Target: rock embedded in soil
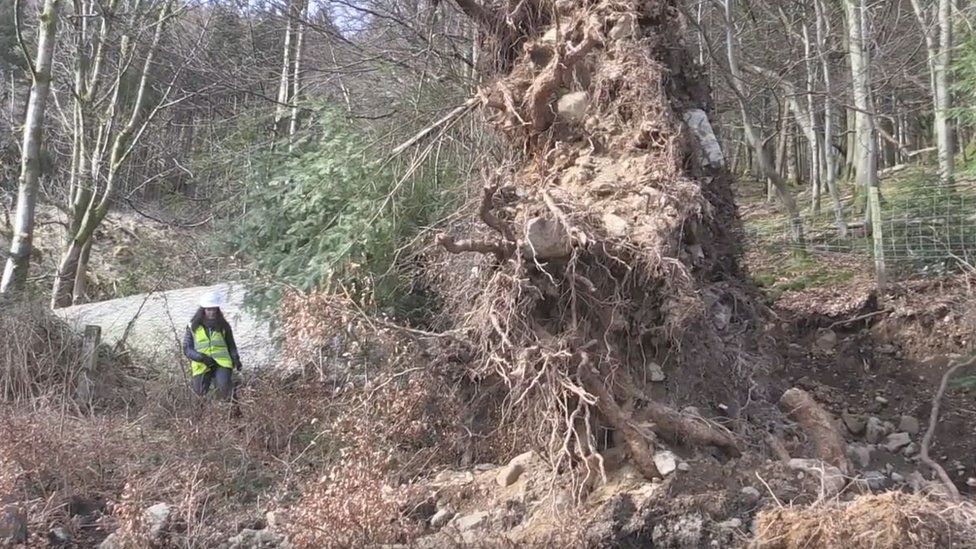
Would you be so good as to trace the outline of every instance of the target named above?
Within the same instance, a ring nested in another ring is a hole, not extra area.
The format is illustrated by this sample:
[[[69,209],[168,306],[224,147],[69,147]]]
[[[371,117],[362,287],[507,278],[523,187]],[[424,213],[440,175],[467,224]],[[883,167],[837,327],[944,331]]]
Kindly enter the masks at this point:
[[[865,429],[867,421],[865,417],[861,415],[850,413],[846,411],[841,414],[842,420],[850,434],[859,435],[863,433]]]
[[[795,458],[786,463],[789,468],[803,473],[811,475],[822,482],[824,492],[826,497],[830,497],[840,492],[846,486],[846,480],[842,471],[838,468],[817,459],[807,459]]]
[[[661,366],[656,363],[652,362],[647,365],[647,369],[650,375],[650,380],[653,382],[660,382],[665,381],[666,377]]]
[[[489,516],[489,512],[476,512],[458,518],[454,521],[454,525],[459,531],[464,532],[473,530],[482,527],[487,523]]]
[[[525,469],[521,464],[515,463],[506,466],[500,469],[496,477],[497,484],[501,487],[507,487],[517,482],[520,476],[521,476]]]
[[[827,329],[819,334],[816,340],[816,346],[822,353],[831,353],[835,350],[837,343],[837,334],[832,330]]]
[[[893,433],[886,438],[884,445],[885,449],[893,453],[897,453],[897,452],[911,443],[911,438],[909,434],[904,432],[897,433]]]
[[[172,509],[170,505],[165,503],[158,503],[146,509],[145,513],[149,526],[149,534],[151,538],[155,539],[160,537],[163,533],[168,524]]]
[[[569,93],[561,97],[557,103],[557,112],[560,118],[573,123],[581,123],[585,119],[589,101],[586,92],[581,91]]]
[[[759,490],[751,486],[746,486],[742,488],[741,487],[740,492],[746,499],[751,505],[759,501],[761,497]]]
[[[869,471],[864,474],[864,480],[872,491],[879,491],[884,489],[887,483],[887,478],[883,473],[876,471]]]
[[[27,516],[24,510],[17,505],[11,504],[3,506],[0,512],[0,545],[9,544],[26,543],[28,536],[28,525]]]
[[[919,449],[918,445],[913,442],[903,448],[901,452],[902,456],[909,457],[914,456],[918,453]]]
[[[866,441],[872,444],[879,444],[888,432],[881,421],[876,417],[869,417],[866,423],[865,434]]]
[[[663,476],[667,476],[676,470],[677,466],[677,458],[671,451],[663,450],[654,453],[653,459],[659,473]]]
[[[431,527],[440,528],[449,522],[455,515],[455,511],[448,506],[437,511],[430,520]]]
[[[913,436],[919,434],[920,430],[920,425],[919,420],[911,416],[903,415],[900,420],[898,430],[905,432]]]
[[[847,447],[847,457],[860,468],[866,468],[870,465],[870,461],[872,448],[868,445],[857,443],[850,443]]]

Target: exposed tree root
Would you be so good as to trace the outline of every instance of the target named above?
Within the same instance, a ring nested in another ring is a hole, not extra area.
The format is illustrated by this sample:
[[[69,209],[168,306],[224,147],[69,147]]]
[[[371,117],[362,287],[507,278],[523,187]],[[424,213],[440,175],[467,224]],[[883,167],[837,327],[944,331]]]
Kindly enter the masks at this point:
[[[662,477],[653,460],[653,446],[651,437],[647,434],[642,433],[632,422],[631,418],[621,408],[602,382],[593,372],[588,370],[589,366],[583,360],[580,367],[580,376],[586,389],[597,397],[596,406],[613,429],[621,433],[629,449],[636,468],[641,474],[650,479]]]
[[[730,457],[740,456],[740,440],[719,425],[678,413],[676,406],[693,393],[696,405],[736,398],[758,361],[743,360],[755,331],[754,309],[748,305],[728,227],[736,219],[727,173],[705,171],[681,114],[686,109],[707,110],[707,95],[690,92],[698,75],[680,41],[681,19],[674,0],[596,0],[584,2],[545,0],[498,0],[491,2],[458,1],[459,7],[496,39],[502,73],[477,94],[488,118],[511,145],[504,179],[493,174],[483,186],[476,216],[485,226],[466,238],[439,235],[438,245],[452,254],[474,252],[493,256],[497,261],[461,260],[444,276],[448,313],[475,353],[469,366],[477,377],[497,376],[506,388],[503,418],[519,417],[536,447],[549,449],[554,466],[585,467],[587,483],[600,467],[595,442],[599,427],[610,427],[622,437],[636,468],[649,479],[660,476],[653,459],[654,435],[679,443],[717,447]],[[676,383],[662,399],[649,384],[648,365],[655,361],[674,369]],[[724,377],[698,392],[697,380],[713,379],[713,370]],[[461,281],[457,272],[476,274]]]
[[[846,473],[851,470],[845,451],[843,438],[836,427],[834,419],[806,392],[798,388],[791,388],[784,393],[779,402],[780,408],[799,424],[803,430],[813,441],[816,457]]]
[[[930,457],[929,453],[932,440],[937,426],[941,403],[949,381],[956,371],[976,363],[976,355],[962,362],[957,363],[947,370],[941,379],[938,391],[933,398],[928,427],[922,440],[919,457],[921,461],[933,470],[945,486],[951,499],[956,502],[960,501],[961,497],[958,490],[945,470]]]

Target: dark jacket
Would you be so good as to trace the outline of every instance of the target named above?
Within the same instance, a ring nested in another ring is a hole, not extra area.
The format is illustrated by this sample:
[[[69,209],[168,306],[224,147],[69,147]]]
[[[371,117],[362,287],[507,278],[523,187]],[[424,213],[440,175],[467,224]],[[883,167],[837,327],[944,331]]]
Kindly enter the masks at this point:
[[[195,350],[195,339],[193,331],[188,324],[185,333],[183,343],[183,351],[185,356],[192,361],[197,362],[204,362],[206,356]],[[235,368],[240,369],[240,360],[238,352],[231,328],[228,325],[222,332]],[[207,331],[208,335],[212,331],[205,321],[202,325]]]

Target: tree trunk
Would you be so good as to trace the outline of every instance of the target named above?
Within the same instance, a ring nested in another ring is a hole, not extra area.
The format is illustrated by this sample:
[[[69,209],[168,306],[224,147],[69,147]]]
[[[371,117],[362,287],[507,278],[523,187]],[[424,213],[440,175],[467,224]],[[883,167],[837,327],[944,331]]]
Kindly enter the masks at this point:
[[[938,150],[940,182],[944,185],[952,185],[955,175],[953,138],[949,121],[951,105],[950,77],[953,41],[952,32],[952,0],[939,0],[938,15],[940,38],[938,56],[934,64],[934,78],[937,85],[935,92],[935,131]]]
[[[290,88],[290,101],[292,105],[288,131],[289,151],[293,151],[298,127],[299,111],[298,104],[301,81],[301,66],[303,45],[304,41],[305,27],[302,23],[306,9],[306,5],[302,0],[298,0],[299,5],[298,12],[299,19],[293,23],[295,29],[295,41],[292,80]]]
[[[830,23],[821,0],[816,0],[815,5],[817,21],[818,46],[822,67],[825,89],[827,93],[824,94],[824,134],[823,145],[826,182],[833,206],[835,217],[835,223],[841,238],[845,238],[847,234],[847,227],[845,219],[837,181],[837,156],[832,145],[833,141],[833,127],[834,119],[833,102],[831,96],[831,77],[829,60],[826,55],[827,47],[827,40],[830,34]]]
[[[286,135],[287,130],[286,121],[287,105],[292,94],[290,87],[290,81],[292,73],[292,57],[293,28],[296,23],[294,15],[296,5],[299,0],[290,0],[286,6],[286,23],[283,47],[282,61],[276,107],[274,125],[275,139],[279,139]]]
[[[845,0],[844,4],[848,27],[853,92],[855,107],[857,111],[855,119],[855,155],[858,184],[865,190],[864,194],[866,199],[868,188],[878,186],[876,147],[876,132],[870,93],[871,80],[869,71],[870,63],[869,54],[865,46],[867,30],[865,0]],[[865,208],[865,226],[869,232],[872,223],[870,208]]]
[[[24,126],[20,176],[10,252],[0,283],[0,293],[23,290],[26,282],[32,248],[36,201],[41,168],[40,161],[44,116],[51,83],[53,53],[55,45],[59,4],[59,0],[45,0],[39,20],[37,58],[31,70],[33,78]]]

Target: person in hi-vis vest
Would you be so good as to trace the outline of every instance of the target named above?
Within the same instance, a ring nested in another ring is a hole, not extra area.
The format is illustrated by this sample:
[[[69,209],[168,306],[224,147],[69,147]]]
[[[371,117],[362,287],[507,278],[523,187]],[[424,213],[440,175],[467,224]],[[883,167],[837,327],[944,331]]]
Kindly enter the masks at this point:
[[[219,308],[223,303],[222,295],[214,291],[203,296],[198,303],[199,307],[186,330],[183,345],[185,355],[191,362],[192,389],[199,395],[204,395],[215,381],[220,398],[229,399],[233,391],[232,370],[241,370],[241,363],[231,329]]]

